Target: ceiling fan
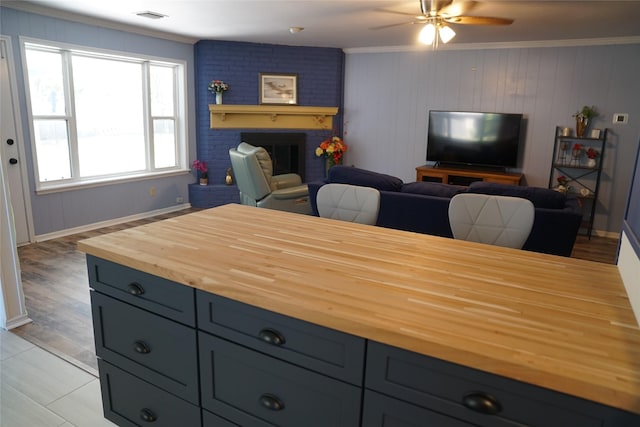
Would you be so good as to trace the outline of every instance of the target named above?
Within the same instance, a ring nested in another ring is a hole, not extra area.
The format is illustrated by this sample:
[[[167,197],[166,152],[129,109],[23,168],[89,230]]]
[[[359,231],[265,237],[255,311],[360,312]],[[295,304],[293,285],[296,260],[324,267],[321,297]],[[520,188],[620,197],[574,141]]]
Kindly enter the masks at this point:
[[[421,15],[414,16],[414,20],[407,22],[377,27],[379,29],[408,24],[425,24],[419,35],[419,40],[425,44],[437,47],[439,42],[446,43],[450,41],[456,34],[454,30],[446,24],[481,25],[510,25],[514,19],[494,17],[474,16],[466,15],[471,11],[478,6],[479,2],[471,0],[467,1],[441,0],[419,0],[421,11]],[[386,12],[409,15],[403,12],[384,10]]]

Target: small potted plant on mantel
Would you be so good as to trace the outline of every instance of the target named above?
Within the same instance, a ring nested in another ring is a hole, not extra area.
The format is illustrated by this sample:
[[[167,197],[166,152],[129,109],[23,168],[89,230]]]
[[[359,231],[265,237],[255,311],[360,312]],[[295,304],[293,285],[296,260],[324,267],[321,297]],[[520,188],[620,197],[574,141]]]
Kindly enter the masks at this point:
[[[584,105],[581,110],[577,112],[574,116],[576,119],[576,133],[577,137],[583,137],[585,133],[590,120],[598,115],[597,111],[595,106],[590,106]]]

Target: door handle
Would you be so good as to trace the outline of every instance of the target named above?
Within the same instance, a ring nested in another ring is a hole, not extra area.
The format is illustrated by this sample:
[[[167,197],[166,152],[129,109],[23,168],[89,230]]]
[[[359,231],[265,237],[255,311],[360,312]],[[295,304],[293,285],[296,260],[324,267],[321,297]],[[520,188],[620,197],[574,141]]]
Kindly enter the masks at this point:
[[[10,138],[6,140],[6,143],[11,146],[12,145],[14,144],[14,140],[11,138]]]
[[[19,161],[15,158],[10,158],[9,161],[10,164],[13,165],[17,164],[18,162]]]

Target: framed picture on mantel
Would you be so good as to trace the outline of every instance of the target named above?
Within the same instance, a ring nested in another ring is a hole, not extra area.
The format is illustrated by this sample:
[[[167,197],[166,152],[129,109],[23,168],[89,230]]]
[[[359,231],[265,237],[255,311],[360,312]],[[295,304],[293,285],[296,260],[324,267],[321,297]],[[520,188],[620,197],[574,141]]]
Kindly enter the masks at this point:
[[[259,104],[276,104],[297,105],[297,74],[289,73],[260,73],[259,78]]]

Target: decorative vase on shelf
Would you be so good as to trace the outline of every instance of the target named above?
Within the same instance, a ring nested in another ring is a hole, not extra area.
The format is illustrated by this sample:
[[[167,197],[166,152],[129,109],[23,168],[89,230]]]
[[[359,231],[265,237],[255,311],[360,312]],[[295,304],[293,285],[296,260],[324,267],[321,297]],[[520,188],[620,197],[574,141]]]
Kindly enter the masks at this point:
[[[596,159],[594,158],[588,158],[587,163],[587,167],[594,168],[596,167],[597,163]]]
[[[328,172],[330,168],[336,165],[342,164],[342,159],[340,159],[336,162],[333,156],[325,156],[325,178],[329,177],[328,176]]]
[[[559,164],[566,164],[567,162],[568,153],[569,147],[569,142],[565,141],[562,141],[560,145],[560,149],[558,153],[558,158],[557,160]]]
[[[220,105],[220,104],[224,103],[222,101],[222,98],[223,92],[216,92],[215,94],[215,98],[216,104]]]
[[[209,185],[208,184],[208,178],[206,177],[201,177],[199,180],[199,184],[203,186]]]
[[[581,116],[577,116],[576,119],[576,135],[581,138],[584,137],[588,123],[588,118]]]
[[[582,151],[579,149],[575,149],[575,147],[572,151],[572,156],[571,165],[574,166],[580,166],[580,156]]]

